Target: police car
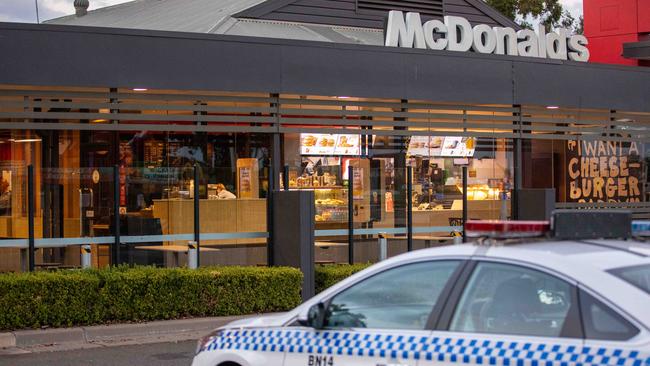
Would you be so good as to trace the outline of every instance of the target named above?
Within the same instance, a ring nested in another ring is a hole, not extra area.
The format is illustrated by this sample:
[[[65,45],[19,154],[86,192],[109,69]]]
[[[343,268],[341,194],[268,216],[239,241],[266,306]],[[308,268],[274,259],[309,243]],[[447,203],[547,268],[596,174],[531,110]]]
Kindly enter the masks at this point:
[[[512,366],[570,366],[583,365],[650,366],[650,245],[640,241],[590,239],[570,241],[548,240],[502,245],[465,244],[415,251],[386,260],[352,276],[316,296],[290,312],[236,321],[215,331],[199,341],[193,366],[367,366],[497,365]],[[476,223],[478,231],[528,234],[546,229],[538,223]]]

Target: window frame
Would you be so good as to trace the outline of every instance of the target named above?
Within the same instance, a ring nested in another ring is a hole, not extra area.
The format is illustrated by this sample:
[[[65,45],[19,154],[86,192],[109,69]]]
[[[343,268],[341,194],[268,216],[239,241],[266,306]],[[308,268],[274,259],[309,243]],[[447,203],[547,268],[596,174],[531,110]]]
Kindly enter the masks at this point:
[[[398,264],[378,271],[360,279],[341,289],[322,301],[326,313],[333,300],[339,295],[351,288],[367,280],[391,270],[415,264],[425,263],[446,262],[458,262],[458,265],[452,273],[431,310],[424,328],[419,331],[430,331],[434,330],[434,326],[437,322],[450,298],[450,294],[456,286],[459,279],[466,271],[466,267],[472,262],[468,258],[450,257],[446,258],[431,258]],[[350,329],[381,329],[379,328],[334,328],[326,327],[322,330],[332,331]]]
[[[594,342],[628,342],[643,333],[645,328],[634,318],[629,315],[603,296],[596,292],[580,284],[578,287],[579,292],[580,310],[580,318],[583,331],[583,337],[585,341]],[[586,332],[587,314],[583,312],[583,301],[586,296],[591,297],[606,308],[605,310],[614,313],[638,331],[630,338],[623,340],[608,339],[588,338]]]
[[[619,267],[612,269],[607,270],[606,272],[620,280],[649,295],[650,295],[650,289],[646,289],[628,280],[627,278],[623,277],[622,273],[627,270],[641,268],[646,268],[650,267],[650,264],[646,263],[645,264],[633,265],[631,266]]]
[[[581,311],[579,300],[579,286],[577,281],[562,274],[543,266],[527,262],[513,260],[494,258],[483,258],[473,260],[465,268],[465,270],[451,295],[438,323],[433,330],[451,332],[450,328],[452,320],[457,311],[462,297],[466,290],[470,280],[479,264],[484,263],[488,263],[501,264],[539,272],[565,282],[571,287],[571,306],[568,311],[566,319],[561,334],[557,337],[549,337],[552,338],[575,339],[584,339],[584,326],[582,322],[583,317]],[[488,336],[492,335],[520,337],[550,338],[545,336],[492,333],[464,332],[457,333]]]

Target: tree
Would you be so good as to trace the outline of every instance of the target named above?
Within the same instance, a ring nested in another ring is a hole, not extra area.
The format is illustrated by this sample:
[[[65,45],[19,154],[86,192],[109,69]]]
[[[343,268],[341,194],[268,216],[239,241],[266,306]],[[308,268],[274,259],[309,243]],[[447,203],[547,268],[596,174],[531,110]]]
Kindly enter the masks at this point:
[[[565,10],[562,15],[559,25],[563,28],[568,29],[571,33],[576,34],[583,34],[584,30],[583,28],[584,22],[584,18],[581,14],[577,21],[570,12]]]
[[[560,26],[564,13],[564,9],[558,0],[484,0],[488,4],[525,28],[532,28],[532,24],[525,20],[529,17],[531,17],[537,20],[546,27],[547,31]]]
[[[574,33],[577,34],[583,35],[584,33],[584,17],[582,14],[579,18],[577,25],[574,28]]]

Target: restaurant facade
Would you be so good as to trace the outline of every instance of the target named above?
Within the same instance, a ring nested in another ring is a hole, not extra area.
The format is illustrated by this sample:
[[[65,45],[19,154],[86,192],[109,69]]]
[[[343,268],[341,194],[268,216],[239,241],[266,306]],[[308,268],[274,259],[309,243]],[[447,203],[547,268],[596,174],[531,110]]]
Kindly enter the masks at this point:
[[[650,213],[647,166],[650,117],[650,69],[587,63],[569,56],[579,42],[560,32],[565,48],[554,43],[542,54],[541,43],[550,36],[536,32],[536,57],[530,57],[531,46],[506,46],[490,48],[491,29],[522,30],[480,1],[445,1],[418,9],[418,23],[408,23],[409,1],[385,9],[382,1],[331,1],[315,13],[315,1],[243,2],[209,31],[179,29],[176,24],[186,24],[170,9],[151,9],[169,13],[167,24],[106,28],[111,8],[36,25],[0,23],[0,189],[0,270],[21,270],[21,251],[34,235],[37,265],[57,267],[79,266],[82,244],[91,244],[94,267],[117,263],[172,265],[185,264],[186,243],[199,233],[201,264],[267,265],[273,249],[272,194],[280,190],[314,191],[316,260],[321,263],[349,262],[350,232],[354,239],[353,262],[378,260],[377,236],[389,236],[389,255],[405,251],[409,231],[415,248],[449,243],[454,232],[463,230],[463,195],[467,200],[466,214],[469,219],[516,219],[517,208],[531,203],[517,198],[520,189],[551,188],[558,209],[626,208],[643,218]],[[466,18],[474,43],[466,50],[436,49],[443,25],[449,27],[447,42],[462,44],[464,28],[447,22]],[[389,10],[404,23],[393,45],[384,36],[390,31]],[[113,15],[127,23],[135,11],[126,5]],[[423,28],[422,48],[418,46],[418,24]],[[438,36],[425,36],[435,24]],[[187,4],[183,14],[198,11]]]

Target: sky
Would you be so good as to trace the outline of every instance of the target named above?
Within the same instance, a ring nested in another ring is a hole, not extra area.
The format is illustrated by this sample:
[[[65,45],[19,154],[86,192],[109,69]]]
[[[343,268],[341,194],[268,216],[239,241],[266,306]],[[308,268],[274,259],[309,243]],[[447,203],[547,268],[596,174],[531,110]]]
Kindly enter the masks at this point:
[[[0,0],[0,21],[19,22],[36,22],[36,8],[35,3],[38,1],[39,17],[41,21],[58,17],[74,13],[73,0],[4,0]],[[582,0],[559,0],[566,9],[570,10],[576,19],[582,14]],[[89,0],[90,4],[90,10],[107,6],[126,2],[131,0]]]

